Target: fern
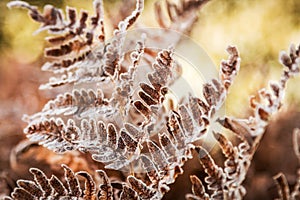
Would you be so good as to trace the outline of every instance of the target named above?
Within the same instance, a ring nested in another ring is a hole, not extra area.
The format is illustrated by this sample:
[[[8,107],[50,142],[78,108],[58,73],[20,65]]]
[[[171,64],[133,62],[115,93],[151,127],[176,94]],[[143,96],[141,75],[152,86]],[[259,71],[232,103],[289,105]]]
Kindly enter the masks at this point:
[[[230,199],[242,199],[246,193],[246,191],[242,184],[245,178],[255,152],[261,140],[270,117],[272,115],[280,109],[284,90],[287,81],[291,76],[295,76],[299,71],[299,66],[300,46],[296,49],[292,44],[289,54],[282,52],[279,59],[285,68],[279,82],[269,82],[270,90],[262,89],[258,92],[258,96],[250,98],[250,103],[253,110],[253,116],[251,116],[247,119],[236,119],[227,117],[218,120],[224,127],[232,131],[241,141],[236,147],[223,135],[219,133],[213,133],[226,159],[224,164],[224,168],[221,168],[216,165],[210,155],[201,147],[197,147],[200,156],[200,160],[208,176],[205,181],[208,185],[208,189],[213,191],[209,198]],[[289,191],[284,175],[280,174],[274,178],[278,181],[279,189],[282,199],[289,199]],[[188,199],[199,198],[203,196],[204,191],[202,192],[194,192],[194,195],[187,195]],[[294,144],[296,155],[298,155],[297,142],[298,137],[296,131],[294,134]],[[199,180],[192,176],[191,179],[194,186],[199,185]],[[200,193],[201,195],[197,194],[195,198],[195,193]]]
[[[97,175],[82,171],[75,173],[67,165],[63,165],[65,182],[53,175],[50,179],[39,169],[31,167],[30,171],[34,177],[34,181],[19,180],[10,197],[16,199],[161,199],[170,189],[169,185],[175,182],[178,175],[183,174],[183,167],[188,160],[193,158],[193,153],[196,152],[207,176],[204,184],[195,175],[191,176],[193,194],[188,194],[186,199],[242,199],[246,193],[243,183],[255,152],[271,116],[280,109],[287,80],[299,72],[300,47],[291,46],[289,54],[281,52],[280,60],[285,68],[280,80],[269,84],[269,89],[261,89],[256,96],[251,98],[250,106],[253,110],[253,115],[246,119],[238,119],[226,116],[222,118],[216,115],[223,105],[240,66],[240,58],[237,48],[233,46],[226,48],[229,55],[228,60],[223,60],[220,65],[219,77],[211,80],[203,85],[203,98],[190,95],[177,103],[167,97],[172,92],[170,88],[180,77],[180,63],[175,59],[174,50],[181,37],[172,37],[172,30],[188,34],[197,19],[197,11],[208,1],[204,0],[180,1],[178,5],[166,0],[168,24],[160,3],[156,3],[156,11],[159,25],[164,28],[161,38],[146,30],[137,38],[130,42],[137,46],[133,50],[125,51],[132,48],[126,41],[126,34],[142,12],[144,5],[144,0],[137,0],[135,10],[121,22],[113,32],[113,37],[110,41],[105,38],[103,1],[94,0],[94,9],[95,15],[89,18],[87,11],[82,11],[78,20],[75,8],[67,8],[65,19],[62,10],[46,5],[42,14],[37,8],[22,1],[13,1],[8,4],[9,8],[18,7],[27,9],[31,18],[41,24],[39,31],[47,31],[51,36],[46,39],[52,46],[45,50],[45,56],[53,59],[41,68],[45,71],[51,71],[55,75],[40,89],[51,89],[61,86],[73,86],[72,91],[67,91],[48,102],[40,112],[23,118],[28,124],[24,131],[28,139],[60,154],[70,151],[78,151],[89,154],[93,160],[104,165],[105,170],[97,170]],[[226,159],[223,167],[218,166],[207,150],[200,144],[205,136],[209,134],[210,126],[216,121],[231,131],[241,140],[236,146],[224,134],[217,132],[212,132]],[[282,198],[289,197],[286,182],[282,175],[276,178],[279,183]],[[107,175],[108,169],[122,171],[124,178],[119,182],[112,182],[113,178]],[[147,43],[165,46],[162,50],[148,48]],[[142,67],[146,68],[147,75],[138,70]],[[297,156],[299,155],[297,143],[295,147]],[[79,177],[84,177],[84,187]],[[296,142],[299,134],[295,133]]]

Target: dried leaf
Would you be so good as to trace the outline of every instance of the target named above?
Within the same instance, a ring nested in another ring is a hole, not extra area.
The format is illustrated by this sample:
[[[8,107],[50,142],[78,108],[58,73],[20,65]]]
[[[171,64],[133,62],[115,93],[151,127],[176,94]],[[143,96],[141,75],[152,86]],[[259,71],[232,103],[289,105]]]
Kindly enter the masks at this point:
[[[81,191],[80,187],[79,182],[73,171],[67,166],[63,164],[62,167],[64,168],[65,174],[65,179],[68,185],[69,195],[76,197],[80,197],[81,195]]]
[[[248,143],[250,146],[253,142],[252,135],[252,131],[251,131],[249,126],[247,123],[247,121],[243,120],[229,119],[231,118],[226,117],[224,120],[218,119],[218,121],[221,125],[230,130],[234,133],[240,138],[244,141]]]
[[[125,131],[121,130],[121,136],[126,146],[128,152],[134,153],[137,150],[138,146],[138,142],[134,140],[132,136],[128,133]]]
[[[197,151],[199,155],[200,161],[205,171],[208,175],[205,179],[208,185],[208,189],[212,190],[213,191],[212,198],[219,198],[223,196],[224,175],[222,168],[218,167],[215,163],[211,156],[209,154],[204,148],[200,147],[196,147],[196,151]]]
[[[116,149],[117,145],[117,133],[116,128],[113,124],[109,123],[111,124],[108,124],[107,129],[107,142],[108,146],[112,148],[112,149]]]
[[[140,157],[143,164],[143,167],[147,174],[147,175],[151,181],[152,182],[155,184],[159,179],[159,177],[158,170],[153,161],[147,156],[142,154]]]
[[[25,190],[21,188],[15,188],[11,195],[15,200],[30,200],[34,199],[34,196],[29,193]]]
[[[99,187],[100,190],[98,194],[98,199],[101,200],[112,200],[113,198],[113,189],[110,182],[108,177],[106,173],[104,172],[106,171],[101,170],[97,170],[97,172],[102,180],[102,184]]]
[[[128,176],[127,179],[131,186],[133,190],[137,192],[138,196],[144,199],[150,199],[155,195],[155,191],[154,191],[150,188],[144,183],[140,180],[139,180],[133,176]]]
[[[129,187],[125,185],[124,185],[120,196],[120,200],[138,200],[139,198],[135,191]]]
[[[41,191],[41,189],[34,183],[36,182],[25,180],[18,180],[17,183],[18,187],[23,189],[30,194],[36,197],[43,197],[43,191]]]
[[[163,152],[158,146],[158,145],[153,142],[154,141],[148,140],[147,143],[148,148],[151,155],[152,160],[154,161],[160,171],[165,171],[166,167],[167,169],[168,164],[167,160]]]
[[[35,181],[41,189],[43,193],[43,197],[46,197],[51,195],[53,190],[53,188],[51,186],[49,181],[44,173],[40,170],[36,168],[30,168],[30,173],[34,175],[34,179]]]
[[[56,198],[57,197],[62,196],[66,196],[68,195],[68,191],[67,190],[64,186],[63,184],[56,176],[52,175],[49,181],[51,185],[51,186],[54,190]]]
[[[167,123],[168,131],[174,138],[176,141],[176,145],[178,149],[181,149],[185,147],[185,135],[183,131],[182,125],[180,123],[181,118],[179,114],[174,111],[172,111],[170,115]]]
[[[95,184],[96,185],[91,175],[88,173],[84,171],[79,171],[81,172],[77,172],[76,175],[78,175],[82,176],[86,179],[85,182],[85,188],[83,192],[84,194],[83,198],[87,200],[94,200],[98,199],[96,197],[96,188]]]
[[[209,195],[205,192],[205,189],[202,183],[199,178],[193,175],[189,177],[191,178],[190,179],[192,183],[192,191],[195,196],[202,200],[207,200],[209,199]],[[190,196],[189,198],[189,195],[187,199],[192,199],[194,198]]]

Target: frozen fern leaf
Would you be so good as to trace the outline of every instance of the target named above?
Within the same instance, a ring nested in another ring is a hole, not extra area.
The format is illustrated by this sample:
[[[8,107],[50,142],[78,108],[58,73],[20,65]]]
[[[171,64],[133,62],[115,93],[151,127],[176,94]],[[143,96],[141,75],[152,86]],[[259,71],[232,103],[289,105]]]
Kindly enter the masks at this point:
[[[183,174],[186,162],[197,156],[206,175],[204,179],[191,175],[192,193],[185,195],[187,199],[241,199],[247,194],[243,184],[253,157],[271,117],[280,109],[287,81],[300,71],[300,47],[291,46],[289,53],[281,52],[280,61],[284,67],[283,73],[279,81],[270,82],[269,87],[259,90],[258,94],[250,98],[250,106],[253,112],[248,118],[240,119],[230,116],[219,116],[240,67],[240,56],[236,46],[227,47],[228,58],[220,63],[219,73],[202,84],[199,97],[188,91],[182,91],[183,95],[179,99],[174,89],[184,77],[185,65],[181,63],[177,48],[184,37],[181,33],[189,34],[198,17],[198,10],[209,0],[179,0],[176,4],[168,0],[156,3],[155,8],[157,22],[162,29],[154,31],[143,28],[129,32],[136,23],[144,8],[144,0],[133,0],[134,8],[118,22],[111,34],[106,33],[104,23],[104,8],[102,0],[93,0],[93,15],[84,10],[78,14],[75,8],[67,7],[65,12],[50,5],[45,6],[43,12],[25,1],[13,1],[7,4],[9,8],[23,8],[28,10],[30,17],[42,25],[36,32],[47,31],[49,35],[46,39],[49,44],[45,51],[45,56],[49,61],[42,66],[42,71],[48,71],[53,74],[48,83],[41,85],[39,89],[59,90],[59,94],[45,104],[41,111],[31,115],[25,115],[23,119],[28,123],[24,131],[28,139],[64,156],[71,154],[70,164],[82,156],[89,170],[76,172],[66,165],[61,165],[64,171],[63,180],[57,175],[47,176],[45,172],[37,168],[29,169],[35,180],[18,180],[17,186],[11,194],[13,199],[90,199],[94,200],[131,199],[163,199],[179,175]],[[283,174],[275,176],[282,199],[299,196],[299,180],[296,184],[295,190],[291,193]],[[225,162],[221,166],[207,148],[206,139],[211,136],[220,149]],[[214,130],[216,124],[228,129],[238,139],[229,137],[220,131]],[[299,131],[294,132],[294,145],[295,153],[299,158]]]

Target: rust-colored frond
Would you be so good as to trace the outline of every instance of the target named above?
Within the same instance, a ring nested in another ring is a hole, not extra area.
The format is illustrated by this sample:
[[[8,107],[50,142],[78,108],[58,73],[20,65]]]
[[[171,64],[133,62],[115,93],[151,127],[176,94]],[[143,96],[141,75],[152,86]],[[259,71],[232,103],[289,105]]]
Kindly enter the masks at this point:
[[[148,74],[148,79],[151,84],[145,83],[139,83],[141,89],[138,93],[141,100],[138,100],[133,103],[135,107],[145,118],[149,119],[152,115],[157,115],[156,110],[159,110],[160,107],[162,107],[162,104],[165,99],[164,95],[165,96],[168,91],[168,88],[171,84],[178,76],[178,71],[176,73],[174,60],[172,56],[173,52],[170,48],[169,50],[161,50],[155,58],[155,62],[152,64],[153,72]]]
[[[66,165],[62,165],[63,169],[64,167],[65,175],[65,179],[67,183],[68,187],[69,195],[76,196],[78,197],[81,196],[81,190],[78,178],[76,177],[74,172],[67,166]]]
[[[184,0],[180,0],[178,4],[173,3],[169,0],[165,0],[167,12],[167,17],[163,12],[163,8],[162,3],[158,1],[155,5],[155,9],[156,19],[159,25],[163,28],[168,28],[185,33],[189,33],[191,31],[191,27],[193,27],[193,24],[197,21],[198,17],[197,13],[203,5],[204,5],[210,0],[198,0],[192,1]]]
[[[102,180],[101,179],[102,183],[99,187],[98,198],[100,200],[112,200],[113,198],[113,189],[111,185],[111,183],[105,171],[101,170],[97,170],[97,172]]]
[[[207,194],[203,185],[200,179],[196,176],[192,175],[191,177],[190,175],[190,179],[192,183],[192,193],[194,194],[187,194],[186,197],[187,200],[207,200],[209,199],[209,195]]]
[[[57,177],[53,175],[49,180],[44,172],[39,169],[35,168],[31,168],[30,171],[34,177],[34,181],[18,180],[18,186],[11,195],[15,199],[38,199],[47,198],[51,197],[60,199],[61,198],[77,198],[81,197],[81,191],[77,177],[75,175],[71,169],[65,165],[62,165],[65,170],[65,178],[68,185],[68,190]]]
[[[128,9],[132,4],[124,0],[128,10],[113,31],[110,40],[104,29],[104,13],[103,0],[93,0],[94,16],[85,11],[77,12],[75,8],[67,7],[65,12],[50,5],[45,6],[43,12],[23,1],[13,1],[7,4],[11,8],[20,7],[28,10],[30,17],[41,25],[38,31],[47,31],[50,36],[46,38],[49,45],[45,50],[45,56],[50,60],[42,66],[42,70],[53,72],[53,77],[39,89],[51,89],[61,86],[61,91],[55,91],[58,95],[47,103],[40,112],[23,118],[28,124],[24,131],[27,138],[36,145],[41,145],[59,154],[63,159],[66,152],[74,154],[69,161],[65,161],[68,165],[72,164],[79,153],[88,166],[84,171],[75,172],[65,164],[62,164],[63,171],[48,178],[46,169],[29,168],[34,180],[18,180],[16,188],[10,190],[12,199],[73,199],[110,200],[117,199],[156,200],[165,198],[165,194],[173,188],[173,184],[180,174],[189,175],[183,171],[190,168],[184,165],[194,162],[193,158],[197,156],[207,177],[191,175],[192,193],[185,196],[188,200],[229,199],[242,199],[247,193],[243,183],[247,175],[251,162],[271,118],[281,107],[288,79],[300,72],[300,46],[291,46],[289,52],[281,52],[279,59],[284,69],[279,81],[270,82],[268,87],[259,90],[256,96],[251,97],[250,104],[253,114],[244,119],[220,115],[230,88],[240,68],[240,55],[235,45],[227,48],[228,58],[220,63],[219,75],[202,84],[202,94],[198,96],[191,94],[184,96],[190,90],[182,91],[183,96],[173,89],[184,80],[186,73],[190,73],[181,62],[177,51],[184,33],[189,33],[198,18],[198,10],[210,0],[179,0],[176,4],[169,0],[164,0],[165,7],[159,2],[155,4],[156,16],[159,24],[163,29],[151,30],[142,28],[131,32],[128,31],[137,21],[144,8],[144,0],[132,0],[135,4],[134,11]],[[281,199],[295,199],[300,196],[300,170],[293,190],[289,186],[285,176],[281,173],[275,177]],[[300,132],[297,128],[293,134],[294,151],[300,162]],[[220,164],[209,147],[213,142],[217,143],[218,151],[224,162]],[[234,139],[216,130],[220,124],[233,133]],[[16,150],[11,157],[12,163],[18,167],[16,159],[20,153]],[[32,147],[32,143],[25,143],[18,151],[26,151]],[[96,168],[100,169],[94,174],[88,173]],[[52,158],[52,163],[61,161]],[[191,89],[197,89],[196,83]],[[185,90],[185,86],[178,89]],[[7,186],[13,188],[13,184]],[[51,165],[49,169],[55,168]]]
[[[244,141],[249,144],[252,144],[253,142],[251,130],[251,128],[248,121],[247,120],[231,119],[227,117],[226,118],[222,120],[220,118],[218,121],[221,125],[230,130],[238,136],[236,137],[238,137]]]
[[[122,191],[120,195],[120,200],[138,200],[139,198],[136,192],[132,189],[126,185],[124,185]]]
[[[79,171],[81,172],[77,172],[76,175],[79,175],[85,178],[86,179],[85,182],[85,188],[83,192],[84,194],[83,198],[86,200],[95,200],[97,199],[96,194],[96,185],[92,177],[89,173],[84,171]]]
[[[46,38],[49,43],[54,46],[45,49],[45,56],[54,58],[53,62],[46,63],[43,67],[43,69],[52,71],[56,73],[60,73],[65,71],[72,67],[73,68],[75,64],[84,61],[87,57],[91,58],[91,50],[95,45],[96,41],[103,42],[104,38],[103,13],[103,5],[102,0],[94,0],[94,8],[96,15],[90,18],[90,26],[88,22],[89,17],[87,11],[82,11],[77,20],[77,13],[75,9],[68,7],[66,10],[66,19],[62,11],[50,5],[45,5],[43,13],[40,13],[36,7],[22,1],[13,1],[8,4],[9,8],[19,7],[28,9],[32,19],[42,24],[41,27],[37,32],[47,30],[49,34],[56,35]],[[60,79],[54,80],[43,87],[53,87],[68,83]],[[99,30],[100,34],[96,34]]]
[[[68,195],[68,191],[67,190],[64,186],[63,184],[56,176],[52,175],[49,181],[50,181],[50,183],[54,190],[54,196],[58,197],[62,196],[66,196]]]
[[[209,175],[205,179],[208,185],[208,189],[209,189],[213,192],[212,197],[213,198],[223,198],[225,176],[223,171],[222,168],[218,167],[215,163],[211,156],[209,154],[204,148],[200,147],[196,147],[197,153],[198,151],[200,161],[205,170],[205,172]]]
[[[178,149],[181,149],[185,147],[185,135],[183,131],[183,129],[181,123],[181,118],[179,114],[174,111],[172,111],[169,117],[169,119],[167,123],[168,131],[174,138],[176,142],[176,145]]]
[[[128,181],[130,184],[133,190],[136,191],[140,198],[141,197],[143,199],[150,199],[155,195],[155,191],[150,188],[144,183],[140,180],[139,180],[133,176],[128,176]]]

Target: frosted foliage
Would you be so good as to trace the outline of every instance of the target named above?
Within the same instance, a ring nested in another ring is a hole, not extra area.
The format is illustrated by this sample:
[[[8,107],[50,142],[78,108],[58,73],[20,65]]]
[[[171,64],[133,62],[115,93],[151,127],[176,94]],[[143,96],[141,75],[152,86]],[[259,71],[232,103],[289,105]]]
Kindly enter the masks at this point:
[[[179,99],[172,98],[172,88],[182,77],[182,65],[176,57],[176,45],[180,42],[181,34],[174,36],[170,30],[188,34],[198,18],[198,11],[208,0],[181,0],[176,4],[169,1],[155,3],[155,11],[158,23],[162,29],[158,32],[146,30],[136,30],[137,36],[127,38],[128,32],[142,13],[144,6],[144,0],[136,0],[135,7],[131,14],[123,17],[114,31],[111,39],[106,38],[104,22],[103,0],[93,0],[94,15],[90,17],[88,12],[83,11],[78,15],[76,9],[67,7],[66,12],[49,5],[45,5],[43,14],[34,6],[22,1],[13,1],[7,4],[11,8],[20,7],[28,10],[31,18],[42,25],[37,31],[47,31],[51,36],[46,38],[50,47],[45,49],[45,56],[51,60],[42,66],[42,70],[54,73],[48,83],[41,85],[40,89],[54,89],[58,87],[66,88],[65,92],[48,101],[40,112],[30,115],[25,115],[24,119],[28,124],[24,131],[27,138],[59,154],[76,151],[91,157],[95,162],[103,164],[104,168],[93,174],[83,171],[75,173],[68,165],[63,165],[65,182],[54,176],[48,177],[40,169],[30,168],[34,181],[19,180],[11,196],[15,199],[161,199],[170,189],[169,185],[175,182],[178,175],[183,173],[183,167],[187,160],[197,156],[207,176],[203,182],[195,176],[191,176],[192,194],[187,194],[186,199],[242,199],[247,192],[242,184],[245,178],[253,156],[271,116],[280,109],[287,80],[299,72],[300,58],[299,47],[292,46],[289,53],[281,52],[280,61],[284,67],[284,71],[279,81],[270,82],[268,89],[260,89],[257,96],[251,97],[250,104],[254,114],[245,119],[239,119],[228,116],[219,116],[218,114],[225,102],[231,85],[240,68],[239,52],[234,45],[227,48],[228,58],[221,61],[218,76],[202,84],[202,97],[191,94]],[[233,132],[239,139],[240,143],[235,145],[222,133],[212,130],[212,134],[226,159],[222,167],[217,165],[209,151],[200,145],[211,132],[211,128],[216,122]],[[107,169],[120,171],[126,179],[114,183],[107,173]],[[295,152],[299,158],[298,145],[298,130],[295,134]],[[281,187],[286,182],[282,176],[275,177]],[[84,185],[80,181],[79,177],[83,177]]]

